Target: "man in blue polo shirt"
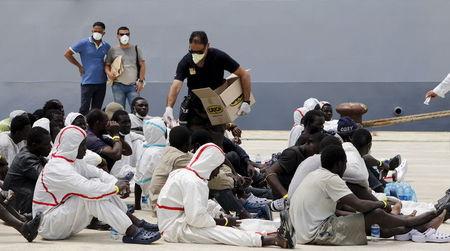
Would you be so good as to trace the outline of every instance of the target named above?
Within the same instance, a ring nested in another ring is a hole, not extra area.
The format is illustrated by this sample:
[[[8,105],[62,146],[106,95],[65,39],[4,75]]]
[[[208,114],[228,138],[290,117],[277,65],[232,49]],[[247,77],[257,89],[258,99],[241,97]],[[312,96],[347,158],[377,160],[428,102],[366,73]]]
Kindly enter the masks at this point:
[[[111,46],[107,43],[102,41],[102,38],[105,33],[105,24],[101,22],[97,22],[93,24],[92,35],[88,38],[83,39],[67,49],[64,55],[68,61],[77,67],[82,78],[81,83],[81,105],[79,111],[81,114],[86,115],[90,109],[96,108],[101,109],[104,100],[106,89],[106,82],[107,78],[104,69],[104,64],[105,58]],[[79,52],[81,60],[81,65],[73,55]]]

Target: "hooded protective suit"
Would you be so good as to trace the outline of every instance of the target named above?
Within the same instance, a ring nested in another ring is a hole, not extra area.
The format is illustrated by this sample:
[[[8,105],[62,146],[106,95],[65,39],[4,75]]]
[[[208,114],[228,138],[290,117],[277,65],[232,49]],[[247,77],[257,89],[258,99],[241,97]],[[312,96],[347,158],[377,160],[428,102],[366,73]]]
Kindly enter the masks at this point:
[[[142,155],[139,160],[137,164],[137,168],[135,177],[136,183],[141,186],[143,195],[149,195],[150,184],[153,173],[156,167],[161,163],[162,155],[166,147],[166,126],[164,122],[161,118],[154,118],[149,120],[145,120],[143,128],[144,132],[145,142],[143,145],[144,149]]]
[[[101,156],[94,152],[90,150],[87,150],[86,153],[85,157],[83,159],[86,163],[90,165],[97,166],[101,164],[102,160]],[[65,120],[65,126],[69,126],[72,125],[73,121],[80,116],[81,116],[85,117],[82,114],[74,112],[72,112],[68,114]]]
[[[288,148],[289,147],[294,146],[301,134],[304,129],[304,127],[301,123],[301,121],[304,116],[308,110],[304,107],[300,107],[295,110],[293,115],[294,121],[294,125],[289,134]]]
[[[136,173],[136,165],[138,157],[142,156],[143,148],[143,144],[145,140],[144,136],[131,131],[130,133],[124,136],[124,141],[130,145],[132,149],[132,155],[127,156],[123,155],[121,159],[115,162],[109,173],[117,178],[123,178],[130,172]]]
[[[86,137],[86,132],[75,126],[68,126],[61,130],[55,140],[50,159],[40,174],[35,189],[33,201],[33,217],[38,213],[44,213],[39,230],[40,235],[47,239],[65,239],[79,232],[89,225],[92,217],[96,217],[100,220],[108,224],[120,233],[125,234],[126,229],[133,224],[126,214],[127,207],[116,194],[115,185],[117,179],[100,169],[86,164],[83,160],[77,159],[79,145]]]
[[[222,164],[225,159],[224,153],[217,145],[209,143],[200,147],[186,168],[176,170],[171,173],[166,183],[160,192],[157,203],[157,210],[158,224],[161,232],[163,232],[163,238],[168,242],[215,244],[219,243],[228,245],[258,247],[262,245],[261,236],[257,234],[223,226],[217,226],[213,217],[207,212],[209,191],[207,181],[210,178],[212,171]]]

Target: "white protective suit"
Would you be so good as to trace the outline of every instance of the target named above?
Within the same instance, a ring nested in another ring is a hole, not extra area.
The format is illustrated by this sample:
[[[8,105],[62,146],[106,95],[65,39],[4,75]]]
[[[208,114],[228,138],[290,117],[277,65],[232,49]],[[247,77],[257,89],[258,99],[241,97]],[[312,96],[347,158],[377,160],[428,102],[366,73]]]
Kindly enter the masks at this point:
[[[301,123],[301,121],[304,116],[308,110],[304,107],[300,107],[296,109],[293,114],[294,121],[294,125],[289,134],[288,147],[294,146],[296,142],[300,136],[304,129],[304,127]]]
[[[129,115],[131,123],[131,128],[136,128],[143,127],[144,121],[152,119],[152,117],[147,115],[144,117],[143,117],[136,113],[130,113]]]
[[[438,85],[433,89],[433,93],[434,92],[439,96],[443,98],[445,97],[446,93],[448,93],[450,90],[450,74],[448,74],[444,80]]]
[[[207,181],[210,178],[212,171],[222,164],[225,159],[224,153],[216,144],[209,143],[200,147],[186,168],[178,169],[170,173],[168,180],[160,192],[157,203],[157,213],[159,229],[163,234],[164,240],[168,242],[183,243],[222,244],[239,246],[258,247],[262,246],[261,236],[255,233],[222,226],[217,226],[213,217],[207,212],[209,191]]]
[[[85,157],[82,159],[88,164],[96,167],[101,164],[102,160],[102,157],[96,153],[90,150],[87,150],[86,153]],[[65,126],[70,126],[77,117],[81,116],[85,117],[82,114],[74,112],[72,112],[68,114],[65,120]]]
[[[42,171],[36,184],[33,201],[33,217],[38,213],[43,213],[39,233],[43,238],[55,240],[68,238],[84,229],[91,222],[92,217],[96,217],[101,221],[107,223],[121,234],[125,234],[127,228],[133,224],[126,214],[127,207],[116,194],[115,185],[117,179],[100,169],[86,164],[83,160],[77,159],[79,145],[86,137],[86,133],[81,128],[74,126],[69,126],[62,129],[56,138],[51,158]]]
[[[141,156],[137,164],[137,168],[135,178],[136,183],[141,186],[143,196],[144,195],[149,195],[151,178],[156,167],[161,163],[162,155],[166,147],[166,126],[164,122],[161,118],[154,118],[145,121],[143,126],[145,141],[143,145],[143,151]]]

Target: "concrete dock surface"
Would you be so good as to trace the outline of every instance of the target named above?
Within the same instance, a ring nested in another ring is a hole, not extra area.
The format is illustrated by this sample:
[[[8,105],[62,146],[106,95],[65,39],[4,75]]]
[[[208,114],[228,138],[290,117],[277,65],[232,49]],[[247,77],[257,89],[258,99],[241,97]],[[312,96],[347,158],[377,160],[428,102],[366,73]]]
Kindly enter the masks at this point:
[[[397,154],[401,154],[403,159],[407,159],[409,167],[405,180],[415,188],[419,201],[433,203],[438,199],[443,196],[445,191],[450,187],[450,132],[378,132],[374,131],[373,138],[372,156],[383,159],[392,157]],[[249,250],[249,248],[220,245],[178,244],[166,243],[162,239],[149,246],[124,244],[119,240],[111,240],[109,231],[102,231],[85,230],[67,240],[57,241],[47,241],[38,236],[33,243],[29,243],[18,233],[13,228],[0,223],[0,250],[4,251],[21,250],[66,250],[106,250],[111,251],[122,250],[182,250],[186,251],[195,250],[214,250],[218,251],[225,250]],[[242,145],[253,158],[259,153],[263,160],[270,158],[272,153],[281,152],[287,145],[288,131],[244,131]],[[450,244],[440,244],[405,242],[394,241],[392,238],[375,242],[370,241],[367,246],[347,247],[330,247],[303,245],[297,245],[296,249],[303,250],[414,250],[450,250]],[[134,213],[139,217],[144,218],[148,221],[155,222],[155,219],[151,219],[147,211],[138,211]],[[450,233],[450,221],[441,226],[439,231]],[[266,247],[261,250],[280,250],[276,247]],[[127,201],[131,202],[134,198],[128,198]]]

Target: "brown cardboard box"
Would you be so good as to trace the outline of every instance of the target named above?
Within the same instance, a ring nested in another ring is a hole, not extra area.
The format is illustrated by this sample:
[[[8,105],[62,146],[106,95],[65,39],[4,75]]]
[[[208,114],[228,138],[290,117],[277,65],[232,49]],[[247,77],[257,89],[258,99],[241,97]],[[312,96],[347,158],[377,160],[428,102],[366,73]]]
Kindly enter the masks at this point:
[[[233,74],[226,78],[226,82],[221,86],[214,90],[210,88],[204,88],[192,90],[200,99],[206,111],[210,121],[212,125],[217,125],[229,123],[234,121],[238,117],[237,113],[243,100],[243,94],[241,85],[239,77]],[[250,104],[252,107],[255,103],[255,99],[252,93],[250,99]]]

